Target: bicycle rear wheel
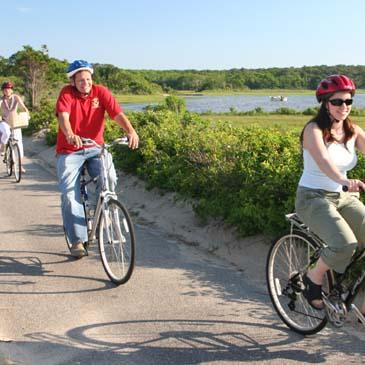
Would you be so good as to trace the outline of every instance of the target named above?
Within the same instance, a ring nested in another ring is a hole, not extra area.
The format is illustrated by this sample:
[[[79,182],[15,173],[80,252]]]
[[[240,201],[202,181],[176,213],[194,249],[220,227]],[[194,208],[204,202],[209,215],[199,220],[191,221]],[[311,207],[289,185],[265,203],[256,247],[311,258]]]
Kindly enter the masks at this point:
[[[6,165],[6,167],[7,175],[10,176],[12,175],[13,168],[12,151],[10,144],[7,144],[6,147],[4,161]]]
[[[99,248],[104,269],[111,281],[118,285],[126,283],[131,278],[135,263],[135,235],[133,225],[126,208],[117,200],[111,199],[107,202],[107,206],[99,221]]]
[[[274,242],[268,254],[266,269],[266,276],[268,289],[272,303],[279,316],[286,325],[297,333],[308,335],[316,333],[325,327],[327,320],[325,310],[316,310],[309,305],[306,299],[303,295],[304,286],[302,282],[302,275],[307,269],[314,252],[318,249],[318,245],[309,237],[305,233],[298,231],[292,231],[294,232],[284,235]],[[326,293],[333,288],[333,282],[331,272],[328,272],[324,279],[322,287]]]
[[[21,160],[20,151],[19,147],[17,143],[16,143],[12,145],[12,155],[14,174],[15,180],[18,184],[20,182],[21,178]]]

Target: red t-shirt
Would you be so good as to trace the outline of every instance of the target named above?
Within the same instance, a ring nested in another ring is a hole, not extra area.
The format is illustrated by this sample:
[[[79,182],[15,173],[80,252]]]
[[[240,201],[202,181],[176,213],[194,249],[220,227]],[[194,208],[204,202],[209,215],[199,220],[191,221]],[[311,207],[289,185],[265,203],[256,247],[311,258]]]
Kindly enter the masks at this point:
[[[104,141],[103,137],[105,122],[104,116],[106,111],[112,120],[115,116],[123,110],[111,93],[106,87],[99,85],[93,85],[89,95],[83,96],[75,87],[68,85],[63,88],[60,93],[56,105],[56,114],[63,112],[68,112],[70,123],[74,134],[87,138],[91,138],[101,145]],[[67,154],[78,150],[74,145],[68,144],[65,136],[59,127],[57,139],[56,149],[56,153]]]

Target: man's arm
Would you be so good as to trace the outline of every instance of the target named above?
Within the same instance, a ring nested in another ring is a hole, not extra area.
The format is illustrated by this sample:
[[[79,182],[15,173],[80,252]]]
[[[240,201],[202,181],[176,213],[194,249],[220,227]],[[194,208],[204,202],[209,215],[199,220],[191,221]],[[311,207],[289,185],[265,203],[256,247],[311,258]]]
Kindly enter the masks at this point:
[[[74,133],[71,127],[69,119],[69,113],[65,112],[61,112],[59,113],[58,114],[58,121],[60,128],[62,132],[65,136],[68,143],[72,145],[74,145],[78,148],[81,148],[83,145],[80,136],[74,134]]]
[[[123,129],[127,134],[129,142],[129,148],[134,149],[138,148],[139,142],[139,138],[131,123],[125,114],[121,111],[114,118],[114,119]]]

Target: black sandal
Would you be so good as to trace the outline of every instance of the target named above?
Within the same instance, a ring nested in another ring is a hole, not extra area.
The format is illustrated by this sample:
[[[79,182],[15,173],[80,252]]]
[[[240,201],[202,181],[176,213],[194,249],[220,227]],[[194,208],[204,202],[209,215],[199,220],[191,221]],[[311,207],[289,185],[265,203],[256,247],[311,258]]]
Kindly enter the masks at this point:
[[[315,300],[322,300],[322,291],[322,286],[314,283],[313,284],[312,280],[307,277],[307,274],[303,274],[303,283],[305,287],[304,291],[303,289],[303,294],[305,298],[306,298],[309,305],[313,308],[317,310],[320,310],[324,309],[324,305],[322,301],[323,306],[321,308],[314,305],[313,302]]]

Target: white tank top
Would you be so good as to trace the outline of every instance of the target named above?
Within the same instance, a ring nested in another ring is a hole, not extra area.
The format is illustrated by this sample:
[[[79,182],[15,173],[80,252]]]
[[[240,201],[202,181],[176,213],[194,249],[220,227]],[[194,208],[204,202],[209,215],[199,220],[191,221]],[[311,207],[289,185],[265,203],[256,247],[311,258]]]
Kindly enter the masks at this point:
[[[332,192],[338,192],[342,191],[342,186],[330,178],[320,170],[317,164],[307,149],[303,149],[304,169],[298,186],[301,186],[316,189],[321,189]],[[328,152],[330,158],[340,171],[343,176],[347,178],[347,172],[356,166],[357,160],[355,149],[355,138],[351,138],[347,143],[347,150],[344,143],[331,142],[326,145]]]

